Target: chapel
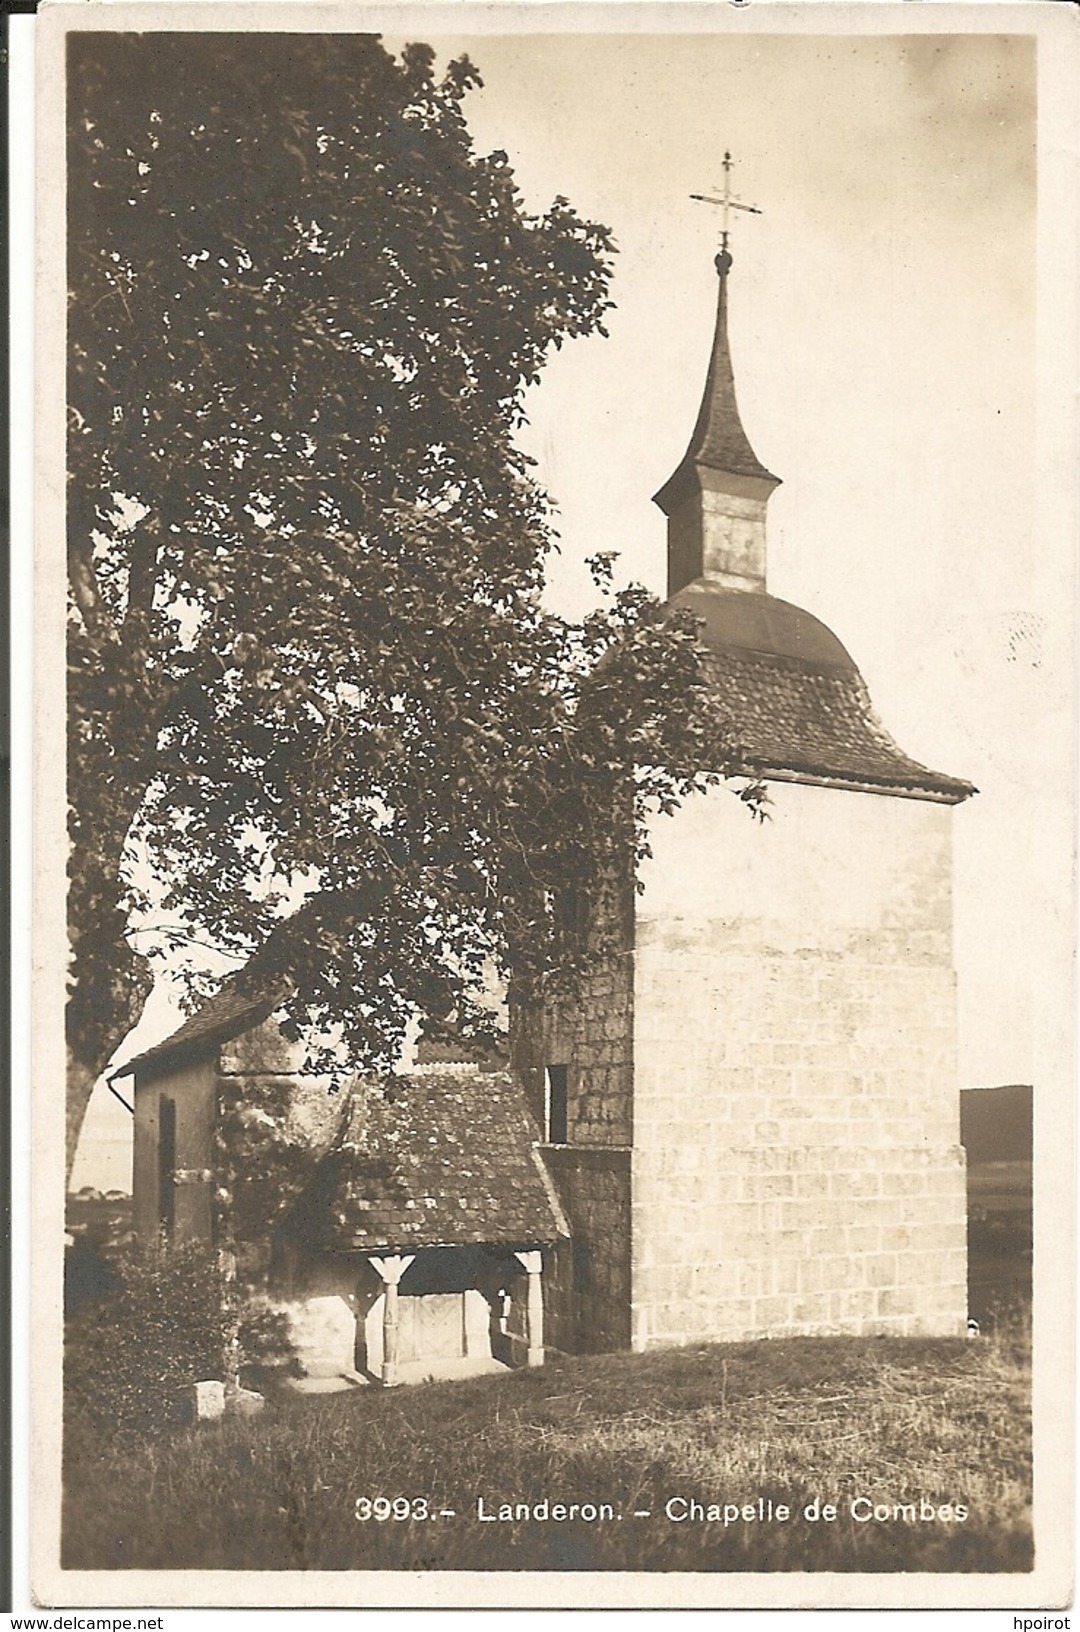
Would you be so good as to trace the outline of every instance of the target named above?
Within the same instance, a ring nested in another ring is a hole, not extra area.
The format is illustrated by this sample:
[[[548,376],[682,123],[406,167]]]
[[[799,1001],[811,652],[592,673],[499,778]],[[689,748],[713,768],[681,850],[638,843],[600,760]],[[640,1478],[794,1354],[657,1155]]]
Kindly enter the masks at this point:
[[[650,859],[595,881],[586,930],[597,952],[572,1000],[532,1002],[511,984],[509,1060],[434,1054],[390,1084],[364,1083],[344,1106],[304,1074],[272,1019],[282,994],[227,987],[171,1037],[115,1074],[135,1076],[135,1225],[139,1236],[214,1240],[216,1131],[223,1102],[282,1079],[296,1086],[297,1114],[308,1117],[316,1172],[276,1236],[269,1279],[291,1312],[308,1380],[397,1381],[543,1361],[546,1351],[584,1352],[803,1334],[962,1334],[967,1320],[965,1160],[960,1142],[952,931],[951,813],[975,788],[907,757],[876,716],[856,662],[821,620],[767,590],[766,509],[778,480],[755,454],[740,418],[727,328],[732,262],[725,246],[716,259],[717,309],[704,393],[685,454],[654,498],[667,519],[668,603],[696,614],[710,675],[736,722],[746,774],[769,788],[768,820],[757,822],[727,784],[693,796],[653,824]]]

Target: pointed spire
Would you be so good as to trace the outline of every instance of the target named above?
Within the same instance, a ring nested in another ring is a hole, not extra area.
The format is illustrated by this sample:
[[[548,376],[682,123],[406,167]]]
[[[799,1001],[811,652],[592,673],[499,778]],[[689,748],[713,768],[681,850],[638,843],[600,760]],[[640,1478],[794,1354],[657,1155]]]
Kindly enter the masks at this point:
[[[719,285],[714,339],[702,402],[687,451],[673,475],[655,495],[655,502],[668,514],[688,481],[692,484],[694,467],[704,466],[716,472],[763,480],[774,487],[780,482],[758,459],[751,446],[739,415],[728,335],[728,280],[732,259],[728,251],[721,251],[715,258]]]
[[[703,398],[687,451],[670,478],[653,497],[669,519],[669,595],[699,576],[716,578],[735,587],[764,589],[764,510],[768,497],[780,481],[764,466],[753,451],[739,415],[728,335],[728,279],[733,259],[725,248],[714,258],[719,280],[715,333]]]

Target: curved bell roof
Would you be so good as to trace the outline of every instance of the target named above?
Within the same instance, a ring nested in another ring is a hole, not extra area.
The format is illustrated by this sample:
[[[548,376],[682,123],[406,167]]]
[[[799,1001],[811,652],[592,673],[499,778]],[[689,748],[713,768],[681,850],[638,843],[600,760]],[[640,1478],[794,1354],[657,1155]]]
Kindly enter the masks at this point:
[[[713,650],[739,648],[857,672],[855,663],[837,637],[821,621],[800,607],[764,592],[729,589],[703,577],[685,586],[670,599],[669,606],[689,609],[702,620],[700,639]]]
[[[667,604],[690,611],[700,620],[699,638],[707,653],[710,678],[730,707],[738,735],[740,755],[747,774],[957,803],[976,791],[970,782],[937,773],[906,755],[879,720],[860,672],[844,646],[823,623],[805,610],[763,592],[731,589],[712,580],[700,578],[680,590]]]

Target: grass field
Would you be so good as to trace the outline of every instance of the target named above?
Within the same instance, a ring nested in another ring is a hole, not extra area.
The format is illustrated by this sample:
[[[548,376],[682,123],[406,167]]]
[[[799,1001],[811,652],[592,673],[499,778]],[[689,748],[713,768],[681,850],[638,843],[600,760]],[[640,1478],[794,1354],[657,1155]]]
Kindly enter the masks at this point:
[[[1024,1333],[1015,1327],[973,1342],[942,1340],[802,1339],[558,1360],[539,1371],[408,1388],[389,1395],[374,1389],[271,1406],[259,1419],[234,1420],[122,1453],[74,1433],[69,1438],[64,1560],[67,1568],[378,1569],[1019,1571],[1031,1568],[1028,1356]],[[532,1504],[609,1504],[597,1517],[480,1519],[505,1504]],[[365,1516],[363,1500],[407,1498],[408,1518]],[[835,1504],[836,1518],[807,1518],[805,1508],[812,1502]],[[760,1503],[753,1516],[723,1517],[722,1509]]]
[[[993,1162],[969,1170],[969,1304],[983,1331],[975,1341],[821,1338],[552,1360],[543,1370],[401,1389],[271,1402],[264,1413],[123,1450],[75,1422],[65,1437],[65,1568],[771,1571],[1022,1571],[1032,1568],[1030,1426],[1031,1164]],[[478,1515],[478,1500],[487,1514],[523,1503],[533,1516],[488,1520]],[[563,1520],[549,1516],[553,1505],[599,1510]],[[813,1503],[834,1505],[835,1518],[806,1516]]]

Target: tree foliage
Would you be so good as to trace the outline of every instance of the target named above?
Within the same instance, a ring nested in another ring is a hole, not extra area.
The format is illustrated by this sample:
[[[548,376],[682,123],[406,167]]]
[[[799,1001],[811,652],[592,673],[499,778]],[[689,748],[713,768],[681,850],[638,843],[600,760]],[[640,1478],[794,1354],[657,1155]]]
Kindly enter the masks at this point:
[[[462,105],[478,74],[464,58],[437,77],[430,48],[410,45],[397,61],[370,35],[74,34],[69,57],[69,454],[71,931],[69,1151],[91,1083],[140,1012],[163,940],[131,937],[132,913],[155,908],[222,951],[252,956],[250,980],[288,971],[291,1024],[339,1025],[356,1063],[390,1059],[410,1009],[476,1022],[468,994],[485,959],[531,951],[531,978],[543,979],[551,880],[590,866],[610,838],[613,789],[635,786],[639,807],[730,768],[732,747],[701,678],[693,623],[661,619],[647,596],[621,595],[577,629],[540,606],[550,510],[514,437],[549,348],[603,330],[613,243],[560,197],[540,216],[525,208],[505,154],[475,152]]]

